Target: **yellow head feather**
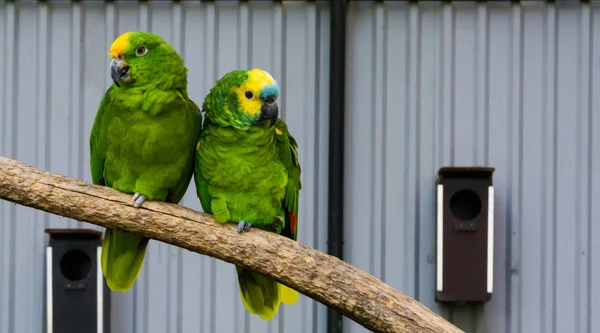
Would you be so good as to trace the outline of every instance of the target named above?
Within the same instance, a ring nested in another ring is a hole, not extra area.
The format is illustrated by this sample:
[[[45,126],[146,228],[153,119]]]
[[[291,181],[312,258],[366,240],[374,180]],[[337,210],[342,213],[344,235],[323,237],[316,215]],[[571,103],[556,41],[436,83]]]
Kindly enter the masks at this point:
[[[255,117],[260,110],[262,105],[260,95],[263,89],[268,86],[272,86],[277,84],[276,80],[266,71],[259,69],[253,69],[249,71],[247,80],[239,87],[235,90],[239,97],[240,105],[242,111],[252,117]],[[252,92],[254,98],[249,99],[244,96],[247,91]]]
[[[129,45],[129,38],[131,34],[131,32],[126,32],[117,38],[112,44],[110,48],[110,53],[109,51],[110,58],[114,58],[118,55],[122,55],[125,50]]]

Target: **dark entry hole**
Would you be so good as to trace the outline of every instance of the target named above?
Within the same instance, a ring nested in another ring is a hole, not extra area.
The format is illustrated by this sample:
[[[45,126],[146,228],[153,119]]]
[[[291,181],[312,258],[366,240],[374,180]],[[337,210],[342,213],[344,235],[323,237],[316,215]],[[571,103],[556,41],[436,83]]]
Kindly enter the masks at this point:
[[[83,252],[79,250],[70,250],[64,254],[60,261],[60,268],[63,275],[68,279],[72,281],[79,281],[86,277],[89,273],[91,269],[91,262],[89,257]]]
[[[465,189],[457,192],[452,196],[449,203],[452,214],[457,218],[463,220],[471,220],[478,216],[482,208],[482,203],[480,198],[475,192],[471,190]]]

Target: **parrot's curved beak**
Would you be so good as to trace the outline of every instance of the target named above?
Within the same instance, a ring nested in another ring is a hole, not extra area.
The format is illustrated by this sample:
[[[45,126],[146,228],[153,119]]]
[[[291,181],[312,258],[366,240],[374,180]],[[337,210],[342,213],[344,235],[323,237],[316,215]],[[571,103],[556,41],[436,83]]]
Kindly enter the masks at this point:
[[[278,117],[278,112],[279,110],[278,105],[275,101],[277,97],[270,95],[263,98],[263,104],[261,108],[261,115],[259,120],[270,120],[270,126],[272,127],[275,123]]]
[[[130,68],[124,59],[123,60],[120,56],[116,56],[118,57],[112,59],[110,68],[111,76],[113,81],[117,87],[121,87],[120,82],[127,82],[130,80],[131,76],[130,72]]]

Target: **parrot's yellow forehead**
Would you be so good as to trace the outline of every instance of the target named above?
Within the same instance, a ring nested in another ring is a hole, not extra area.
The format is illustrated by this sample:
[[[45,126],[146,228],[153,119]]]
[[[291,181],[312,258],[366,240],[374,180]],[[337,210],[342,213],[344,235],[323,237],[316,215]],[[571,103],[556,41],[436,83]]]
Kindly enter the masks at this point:
[[[110,48],[110,53],[109,51],[110,58],[113,58],[120,54],[123,54],[125,50],[129,45],[129,38],[131,34],[131,32],[126,32],[117,38],[112,44]]]
[[[264,87],[270,85],[275,85],[276,83],[275,79],[267,72],[263,70],[259,69],[253,69],[249,71],[248,78],[245,83],[246,87],[256,91],[260,91]]]

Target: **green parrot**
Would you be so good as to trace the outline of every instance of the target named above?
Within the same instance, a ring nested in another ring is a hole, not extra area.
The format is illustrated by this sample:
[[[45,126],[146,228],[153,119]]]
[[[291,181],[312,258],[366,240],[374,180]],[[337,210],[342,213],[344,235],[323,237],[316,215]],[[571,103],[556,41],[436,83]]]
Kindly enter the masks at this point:
[[[110,72],[114,84],[109,87],[100,103],[90,136],[90,164],[93,183],[110,187],[124,193],[133,194],[133,206],[139,208],[145,200],[162,201],[178,204],[189,186],[194,170],[195,150],[202,124],[202,115],[198,106],[187,95],[187,69],[178,53],[160,36],[145,32],[127,32],[116,39],[110,49]],[[131,288],[140,273],[149,239],[130,234],[119,230],[107,229],[102,246],[101,264],[103,273],[111,290],[125,292]]]
[[[296,241],[299,192],[301,188],[300,174],[301,170],[298,158],[297,144],[283,120],[278,118],[279,109],[276,101],[279,95],[279,86],[269,73],[260,69],[231,71],[220,78],[204,99],[202,110],[205,116],[201,135],[196,148],[196,163],[194,177],[197,193],[204,211],[213,215],[218,223],[232,222],[238,223],[237,232],[248,231],[251,226],[277,233]],[[271,320],[277,312],[280,303],[293,304],[298,300],[298,292],[274,281],[261,274],[236,266],[240,295],[246,309],[264,320]]]

